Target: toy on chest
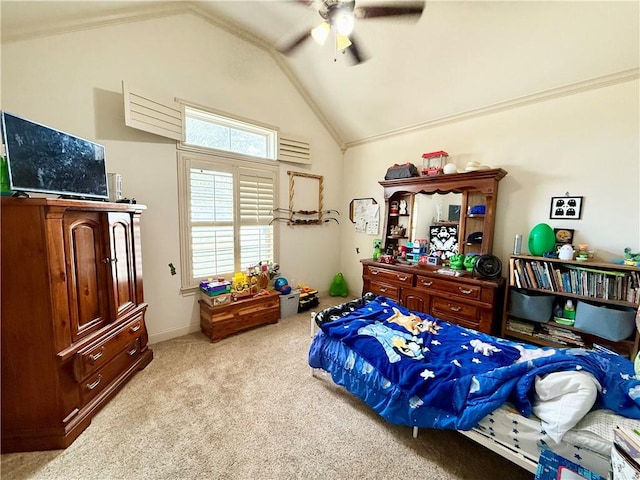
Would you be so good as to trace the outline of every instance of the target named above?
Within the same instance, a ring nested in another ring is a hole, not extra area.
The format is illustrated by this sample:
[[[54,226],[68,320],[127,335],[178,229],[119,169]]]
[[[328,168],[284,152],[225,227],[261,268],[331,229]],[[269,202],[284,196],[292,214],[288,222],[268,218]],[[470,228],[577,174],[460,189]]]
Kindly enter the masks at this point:
[[[200,282],[200,290],[207,295],[211,297],[231,292],[231,282],[227,281],[223,279],[218,279],[218,281],[208,281],[210,280]]]

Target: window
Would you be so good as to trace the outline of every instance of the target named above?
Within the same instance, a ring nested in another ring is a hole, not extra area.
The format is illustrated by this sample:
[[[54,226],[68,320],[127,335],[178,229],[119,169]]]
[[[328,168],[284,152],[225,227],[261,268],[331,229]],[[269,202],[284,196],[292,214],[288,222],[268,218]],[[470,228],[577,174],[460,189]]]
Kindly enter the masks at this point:
[[[277,133],[275,129],[263,127],[240,120],[234,119],[199,109],[185,106],[185,145],[214,149],[254,157],[272,160],[276,158],[276,145]]]
[[[235,272],[244,271],[262,261],[275,261],[276,233],[272,222],[275,205],[278,168],[275,159],[277,131],[185,105],[184,126],[184,141],[180,143],[178,156],[181,242],[182,289],[196,288],[201,280],[220,277],[231,278]]]
[[[221,277],[230,278],[234,272],[243,271],[261,261],[275,261],[275,234],[272,222],[272,212],[275,207],[277,168],[267,165],[250,166],[218,156],[179,152],[181,185],[185,188],[181,196],[181,228],[183,232],[182,252],[183,264],[183,288],[195,287],[203,279]]]

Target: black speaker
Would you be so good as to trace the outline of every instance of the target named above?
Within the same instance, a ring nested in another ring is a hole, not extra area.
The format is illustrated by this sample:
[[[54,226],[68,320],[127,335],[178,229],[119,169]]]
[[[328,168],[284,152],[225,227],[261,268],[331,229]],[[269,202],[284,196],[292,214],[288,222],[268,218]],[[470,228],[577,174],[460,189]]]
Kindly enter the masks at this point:
[[[474,266],[473,273],[473,277],[477,274],[480,276],[490,278],[497,278],[501,276],[502,270],[502,264],[499,258],[495,256],[491,255],[482,255],[478,257],[478,258]]]

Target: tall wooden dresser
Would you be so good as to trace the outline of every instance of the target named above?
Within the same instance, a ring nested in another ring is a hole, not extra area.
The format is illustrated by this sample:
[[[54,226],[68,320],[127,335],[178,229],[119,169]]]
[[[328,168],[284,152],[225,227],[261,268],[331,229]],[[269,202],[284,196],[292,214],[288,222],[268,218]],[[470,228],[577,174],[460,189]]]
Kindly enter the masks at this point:
[[[152,359],[152,351],[147,347],[148,336],[144,318],[147,307],[143,297],[140,219],[144,206],[74,200],[3,197],[1,205],[1,415],[2,452],[41,450],[67,448],[89,424],[94,414],[139,370],[143,369]]]

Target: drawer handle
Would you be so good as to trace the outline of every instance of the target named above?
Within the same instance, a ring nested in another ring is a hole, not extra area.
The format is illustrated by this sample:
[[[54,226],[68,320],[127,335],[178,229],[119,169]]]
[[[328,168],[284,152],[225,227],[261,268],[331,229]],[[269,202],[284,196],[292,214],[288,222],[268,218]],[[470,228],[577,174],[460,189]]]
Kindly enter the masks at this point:
[[[460,306],[456,306],[449,304],[449,309],[454,312],[458,312],[462,309],[461,308]]]
[[[379,273],[379,271],[371,269],[370,272],[373,275],[378,275]]]
[[[422,281],[422,286],[427,286],[427,287],[432,285],[433,283],[433,281]]]
[[[473,292],[473,290],[471,289],[463,289],[462,287],[458,287],[459,291],[464,294],[469,294]]]
[[[137,348],[133,347],[135,348],[133,348],[127,352],[129,356],[132,356],[136,354],[137,352]]]
[[[104,347],[101,347],[100,351],[94,354],[89,355],[90,360],[93,362],[94,362],[103,356],[105,348]]]
[[[141,327],[141,323],[138,323],[138,324],[130,328],[130,333],[134,333],[138,331]]]
[[[386,293],[387,289],[388,288],[382,287],[380,287],[380,291],[383,293]]]
[[[96,388],[99,384],[101,380],[101,373],[98,377],[95,382],[86,385],[89,390],[92,390]]]
[[[406,276],[398,276],[397,278],[401,281],[405,281],[409,278]]]

